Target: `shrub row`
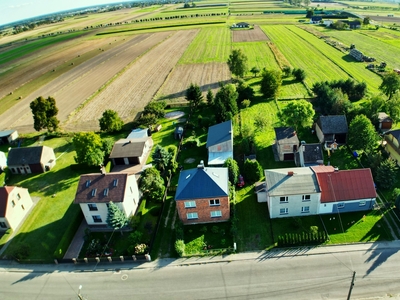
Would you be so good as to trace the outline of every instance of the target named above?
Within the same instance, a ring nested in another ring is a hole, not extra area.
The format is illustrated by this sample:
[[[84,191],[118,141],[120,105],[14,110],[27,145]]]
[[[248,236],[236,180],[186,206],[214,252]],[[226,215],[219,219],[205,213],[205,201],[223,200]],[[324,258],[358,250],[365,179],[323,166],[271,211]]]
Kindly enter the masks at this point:
[[[327,233],[323,231],[321,232],[322,231],[315,233],[311,232],[293,233],[288,233],[284,235],[278,236],[278,247],[291,246],[307,245],[312,244],[318,244],[326,242],[328,239]]]

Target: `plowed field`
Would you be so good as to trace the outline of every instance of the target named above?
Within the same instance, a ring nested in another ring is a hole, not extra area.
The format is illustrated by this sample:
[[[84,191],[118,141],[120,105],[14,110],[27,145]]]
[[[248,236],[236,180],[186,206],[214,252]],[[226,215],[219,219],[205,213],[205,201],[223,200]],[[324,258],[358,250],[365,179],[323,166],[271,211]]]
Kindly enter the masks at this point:
[[[171,100],[173,102],[184,101],[185,94],[187,89],[191,83],[199,85],[204,95],[210,88],[215,94],[219,87],[219,82],[227,83],[231,77],[229,69],[226,63],[209,63],[207,64],[200,64],[180,65],[175,68],[171,73],[163,86],[160,90],[157,96],[161,99]]]
[[[198,32],[198,30],[186,30],[174,33],[172,36],[137,60],[133,65],[75,115],[71,117],[66,127],[68,129],[73,128],[77,128],[85,130],[89,129],[94,130],[98,129],[98,120],[106,109],[111,109],[117,111],[120,116],[126,121],[132,120],[154,96],[157,91],[164,82],[169,73],[174,67],[186,49]]]
[[[232,30],[232,41],[235,42],[247,42],[264,41],[268,41],[269,39],[265,33],[261,30],[259,26],[254,26],[254,29],[244,30]]]
[[[140,35],[123,44],[108,51],[103,52],[68,72],[63,74],[51,82],[40,88],[17,104],[12,108],[13,114],[6,112],[0,116],[0,128],[12,128],[27,131],[32,131],[33,125],[33,120],[29,106],[29,103],[38,96],[48,97],[49,95],[55,98],[59,109],[59,113],[58,117],[60,121],[65,121],[70,113],[74,110],[128,64],[166,38],[171,33],[165,32]]]

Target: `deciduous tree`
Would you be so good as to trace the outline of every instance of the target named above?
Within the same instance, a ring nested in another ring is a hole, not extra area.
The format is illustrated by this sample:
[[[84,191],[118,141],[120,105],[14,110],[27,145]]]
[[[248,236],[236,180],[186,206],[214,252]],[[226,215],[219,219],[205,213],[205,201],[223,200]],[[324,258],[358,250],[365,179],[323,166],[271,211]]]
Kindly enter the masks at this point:
[[[230,55],[229,56],[227,63],[229,68],[232,73],[238,77],[243,77],[244,75],[247,71],[247,56],[243,53],[241,49],[233,49]]]
[[[46,129],[51,132],[57,130],[59,125],[59,121],[57,118],[58,110],[55,99],[51,97],[49,97],[46,99],[41,96],[33,100],[30,104],[30,108],[31,108],[34,120],[34,128],[37,132],[43,129]]]
[[[264,97],[269,98],[276,98],[278,97],[280,88],[282,84],[282,74],[280,71],[276,70],[270,70],[264,69],[262,73],[262,79],[260,85],[261,85],[260,89],[264,96]]]
[[[282,113],[280,115],[281,118],[286,125],[295,128],[296,132],[300,128],[305,128],[309,127],[313,124],[313,120],[315,113],[314,108],[313,110],[312,104],[305,100],[296,100],[290,102],[287,106],[282,109]]]
[[[246,159],[245,163],[244,164],[244,174],[245,180],[251,183],[253,183],[261,179],[263,175],[263,170],[261,166],[258,162],[257,160],[252,160]]]
[[[128,219],[125,214],[116,204],[111,201],[110,200],[108,207],[107,219],[106,220],[107,225],[115,230],[120,230],[121,234],[122,236],[123,234],[122,230],[128,223]]]
[[[364,150],[368,153],[372,153],[370,152],[377,147],[377,143],[379,139],[374,127],[369,119],[364,115],[357,115],[351,122],[349,127],[349,131],[348,136],[349,134],[348,142],[350,146],[353,150]]]
[[[161,176],[159,171],[153,167],[152,168],[148,168],[143,171],[139,180],[139,187],[145,197],[150,200],[155,201],[162,201],[165,190],[164,180]]]
[[[400,75],[395,72],[389,72],[382,77],[382,82],[379,88],[386,96],[387,94],[389,101],[397,91],[400,90]]]
[[[93,132],[81,132],[75,134],[72,140],[76,151],[75,161],[80,164],[86,164],[90,166],[97,166],[102,164],[104,159],[105,154],[103,148],[103,144],[100,136]]]
[[[106,110],[107,111],[104,111],[102,116],[99,120],[99,123],[101,131],[112,132],[116,132],[121,130],[124,123],[123,122],[116,111],[112,110]]]
[[[254,74],[253,75],[255,78],[260,71],[260,69],[258,67],[254,66],[250,71],[250,72]]]
[[[155,148],[153,154],[152,152],[152,157],[155,167],[162,173],[164,172],[169,164],[172,157],[171,153],[161,146],[157,144]]]

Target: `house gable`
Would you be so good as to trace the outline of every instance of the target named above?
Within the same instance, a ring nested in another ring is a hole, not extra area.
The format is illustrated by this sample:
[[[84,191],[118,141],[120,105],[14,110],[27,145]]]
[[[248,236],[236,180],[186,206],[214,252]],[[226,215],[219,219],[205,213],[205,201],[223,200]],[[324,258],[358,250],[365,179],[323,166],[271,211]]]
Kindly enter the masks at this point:
[[[0,230],[6,230],[9,228],[15,230],[29,211],[33,204],[32,200],[27,189],[18,187],[8,186],[6,187],[0,187]]]

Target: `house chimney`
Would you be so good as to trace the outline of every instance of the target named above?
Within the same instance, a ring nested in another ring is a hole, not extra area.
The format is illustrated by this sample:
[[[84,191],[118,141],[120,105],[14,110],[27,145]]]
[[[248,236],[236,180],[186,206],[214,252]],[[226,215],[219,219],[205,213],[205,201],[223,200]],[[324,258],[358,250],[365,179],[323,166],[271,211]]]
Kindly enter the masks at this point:
[[[294,172],[292,171],[288,171],[287,175],[289,176],[293,176],[294,174]]]
[[[204,169],[204,162],[202,159],[199,164],[197,166],[198,169]]]
[[[334,167],[334,172],[338,172],[339,170],[339,168],[338,167]]]
[[[102,165],[100,165],[100,171],[102,175],[105,175],[106,174],[106,170],[104,166]]]

